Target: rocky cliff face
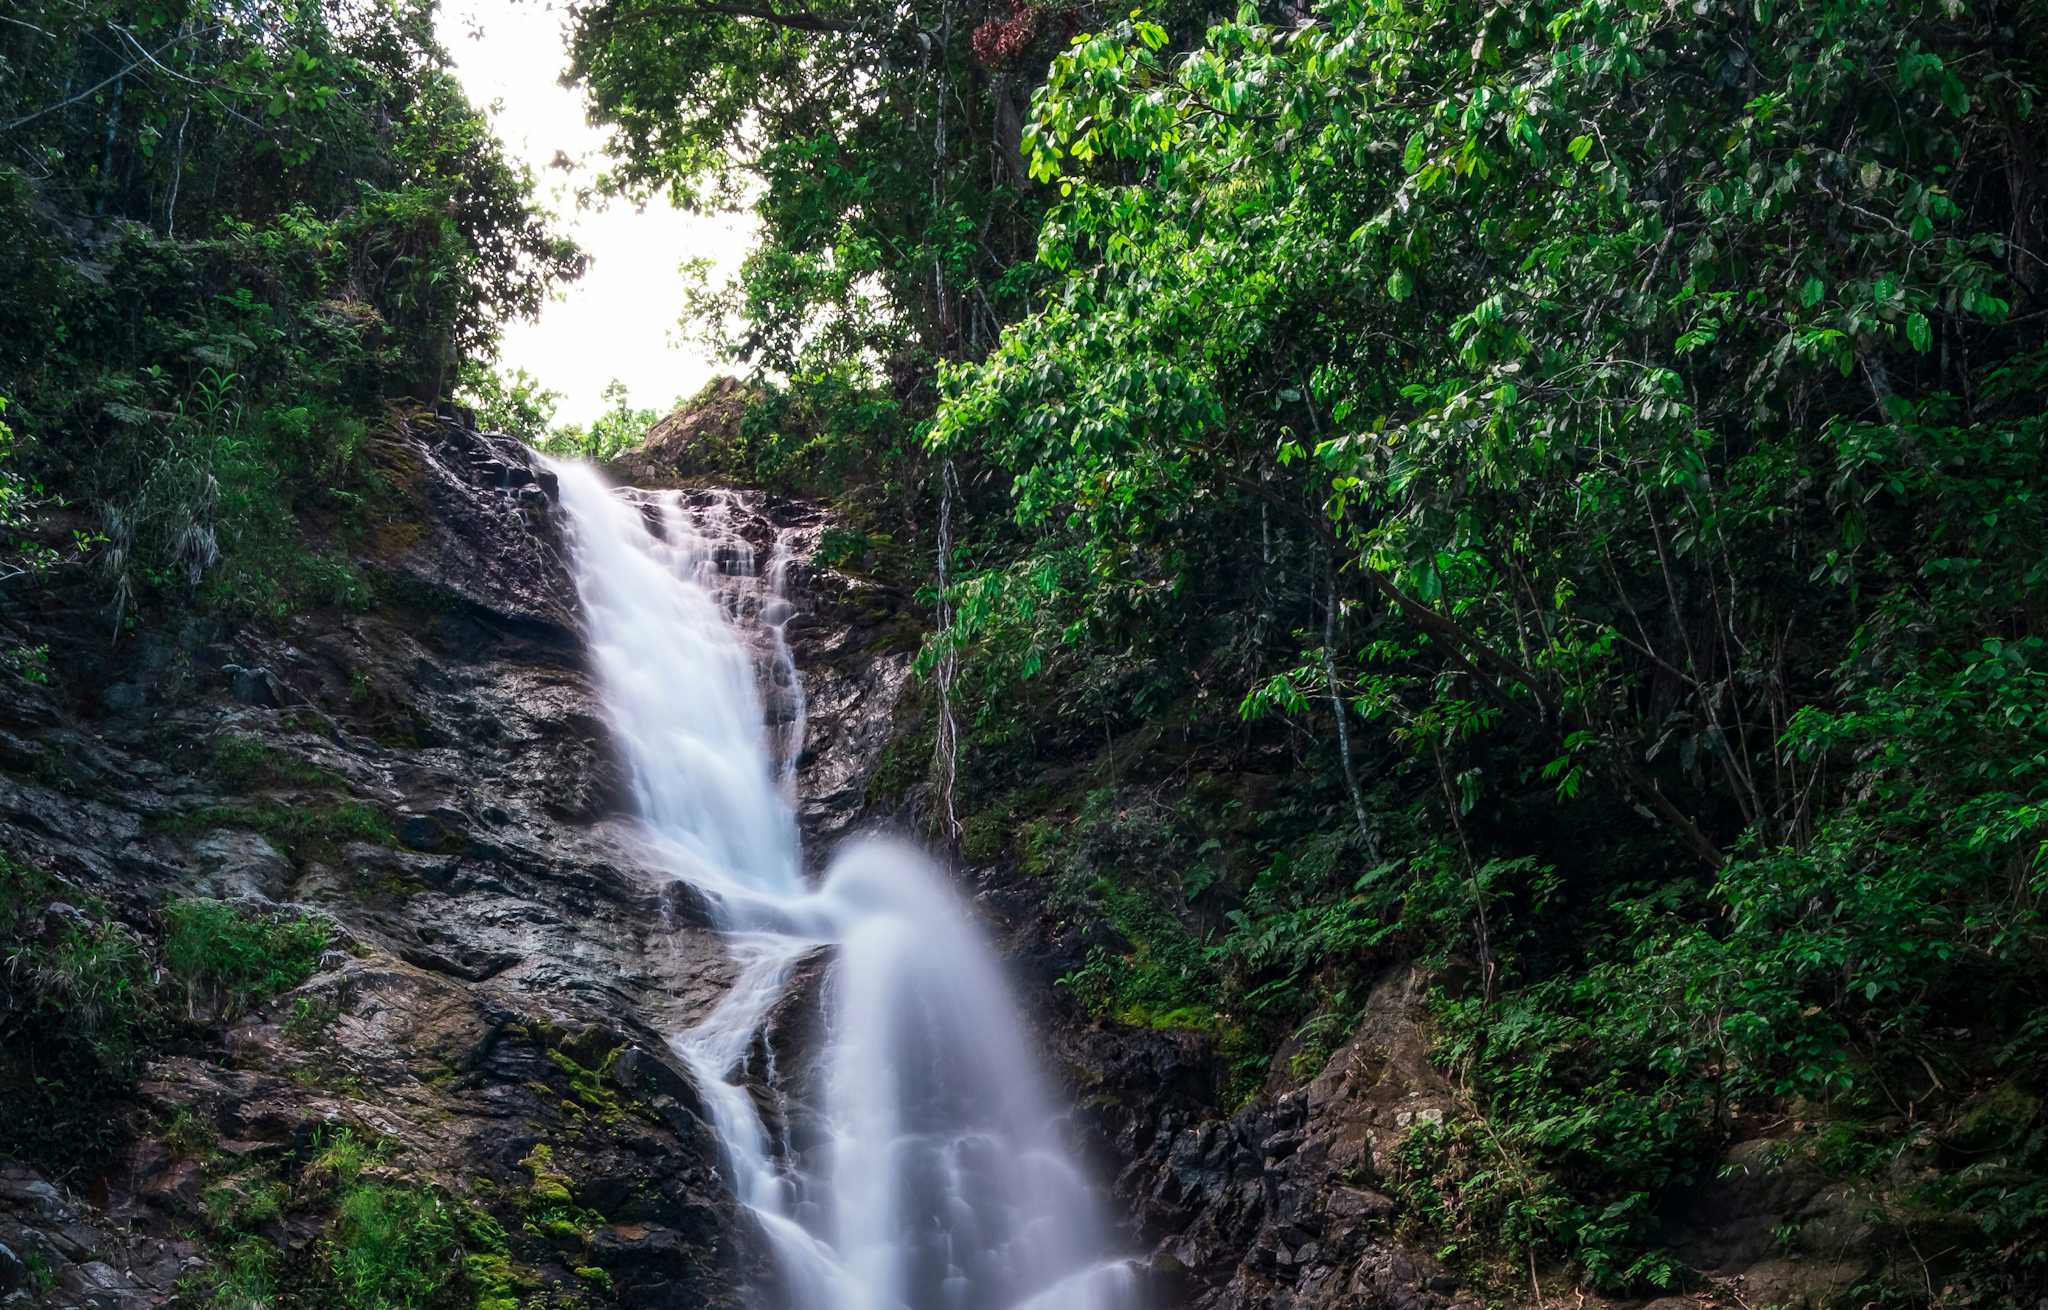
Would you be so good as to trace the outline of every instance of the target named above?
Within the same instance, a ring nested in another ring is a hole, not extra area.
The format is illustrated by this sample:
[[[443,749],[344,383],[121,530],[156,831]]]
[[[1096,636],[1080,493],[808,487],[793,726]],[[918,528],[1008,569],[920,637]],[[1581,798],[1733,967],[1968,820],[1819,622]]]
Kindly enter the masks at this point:
[[[746,1251],[696,1099],[664,1041],[720,995],[728,965],[691,901],[642,857],[621,811],[624,788],[586,672],[547,471],[514,443],[478,434],[459,415],[416,424],[384,453],[403,505],[362,556],[378,600],[361,613],[301,615],[277,629],[151,633],[107,652],[103,614],[82,594],[49,629],[53,650],[72,661],[50,687],[19,686],[0,703],[0,849],[48,877],[42,935],[87,912],[144,942],[171,898],[215,899],[252,913],[304,908],[334,924],[331,948],[303,985],[235,1012],[185,1014],[143,1065],[116,1156],[81,1172],[14,1161],[0,1175],[0,1297],[39,1305],[201,1304],[230,1239],[269,1242],[282,1284],[332,1261],[333,1219],[307,1172],[338,1131],[370,1144],[382,1175],[490,1218],[496,1279],[464,1275],[482,1305],[492,1290],[533,1303],[712,1306],[730,1301]],[[803,665],[860,664],[857,677],[825,680],[810,699],[804,822],[822,840],[851,825],[908,653],[872,650],[860,583],[798,564],[805,614],[790,630]],[[814,543],[821,516],[799,504],[746,501],[764,533]],[[252,1221],[225,1222],[218,1211],[257,1189],[280,1189],[286,1200]]]

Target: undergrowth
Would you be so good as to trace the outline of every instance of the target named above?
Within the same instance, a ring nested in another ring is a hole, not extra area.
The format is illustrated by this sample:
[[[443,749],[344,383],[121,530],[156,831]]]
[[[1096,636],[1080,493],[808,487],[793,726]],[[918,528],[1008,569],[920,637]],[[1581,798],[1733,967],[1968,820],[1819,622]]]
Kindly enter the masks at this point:
[[[121,913],[29,862],[0,853],[0,1041],[11,1058],[0,1062],[0,1090],[6,1091],[10,1112],[0,1116],[0,1153],[61,1175],[95,1167],[125,1138],[130,1126],[126,1112],[136,1078],[146,1060],[228,1016],[298,985],[314,972],[332,933],[325,921],[308,916],[252,910],[217,901],[177,899],[152,912]]]

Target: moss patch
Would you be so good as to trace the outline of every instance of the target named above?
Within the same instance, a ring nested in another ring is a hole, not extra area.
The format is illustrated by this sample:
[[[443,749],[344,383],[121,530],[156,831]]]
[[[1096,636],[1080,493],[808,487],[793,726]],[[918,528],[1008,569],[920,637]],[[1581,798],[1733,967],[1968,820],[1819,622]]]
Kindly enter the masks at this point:
[[[155,819],[153,826],[158,830],[185,836],[223,828],[253,830],[277,842],[296,859],[334,854],[342,843],[360,841],[387,846],[396,845],[394,826],[389,816],[377,807],[355,800],[331,800],[317,803],[292,804],[270,801],[209,804]]]
[[[213,738],[209,746],[207,766],[210,773],[223,782],[241,789],[298,786],[340,789],[345,786],[344,780],[335,774],[251,737],[223,732]]]
[[[575,1203],[571,1178],[556,1167],[552,1148],[543,1142],[535,1145],[521,1163],[530,1175],[531,1181],[521,1201],[524,1228],[530,1233],[554,1243],[586,1247],[592,1234],[603,1221],[601,1215]]]

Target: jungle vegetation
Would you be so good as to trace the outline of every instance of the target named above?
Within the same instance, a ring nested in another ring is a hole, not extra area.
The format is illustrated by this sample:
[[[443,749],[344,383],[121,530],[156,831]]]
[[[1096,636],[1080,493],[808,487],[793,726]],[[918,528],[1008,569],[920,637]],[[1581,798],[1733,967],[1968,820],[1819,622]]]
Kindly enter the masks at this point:
[[[1992,1301],[2038,1284],[2048,1263],[2042,900],[2048,888],[2048,549],[2043,513],[2048,252],[2038,97],[2048,73],[2048,13],[2037,3],[1350,0],[1227,7],[717,5],[608,0],[581,12],[575,65],[628,160],[614,184],[705,200],[756,185],[764,242],[722,302],[735,359],[780,372],[785,395],[835,378],[875,398],[841,440],[876,481],[907,483],[942,562],[925,670],[959,725],[961,762],[936,768],[934,823],[972,858],[1020,864],[1120,931],[1069,983],[1104,1020],[1208,1028],[1260,1080],[1312,1074],[1385,967],[1413,959],[1437,969],[1439,1049],[1471,1113],[1412,1140],[1411,1208],[1451,1252],[1568,1266],[1608,1289],[1683,1285],[1661,1236],[1674,1198],[1707,1176],[1724,1144],[1797,1119],[1796,1148],[1874,1186],[1876,1222],[1899,1234],[1942,1214],[1944,1299]]]
[[[1403,1209],[1452,1259],[1482,1273],[1543,1265],[1608,1290],[1685,1286],[1666,1227],[1730,1142],[1766,1135],[1866,1190],[1874,1224],[1928,1261],[1857,1292],[1866,1301],[2010,1304],[2048,1280],[2048,521],[2048,235],[2042,124],[2048,13],[2041,0],[1503,0],[1335,0],[1127,7],[1017,0],[591,0],[573,10],[570,68],[614,142],[613,193],[753,207],[762,239],[738,278],[690,306],[759,389],[728,462],[757,481],[838,494],[849,526],[917,545],[888,559],[934,607],[917,759],[932,828],[970,860],[1043,880],[1069,914],[1115,931],[1066,981],[1070,1002],[1101,1021],[1207,1031],[1242,1097],[1314,1076],[1388,969],[1418,962],[1434,978],[1437,1045],[1467,1112],[1409,1140]],[[151,603],[259,616],[359,597],[346,544],[375,514],[379,425],[457,384],[543,431],[546,381],[489,374],[493,328],[578,267],[445,69],[424,4],[223,5],[206,0],[21,0],[0,23],[0,414],[12,433],[0,510],[13,568],[92,570],[122,623]]]
[[[433,36],[431,3],[228,4],[207,0],[18,0],[0,16],[0,383],[10,437],[0,517],[11,566],[95,572],[113,591],[117,623],[147,604],[202,602],[221,613],[274,615],[307,605],[363,603],[365,586],[348,560],[348,542],[366,528],[378,489],[377,444],[405,408],[444,400],[464,366],[488,360],[502,320],[536,311],[551,284],[580,272],[581,258],[536,205],[526,172],[507,158],[481,113],[465,101]]]

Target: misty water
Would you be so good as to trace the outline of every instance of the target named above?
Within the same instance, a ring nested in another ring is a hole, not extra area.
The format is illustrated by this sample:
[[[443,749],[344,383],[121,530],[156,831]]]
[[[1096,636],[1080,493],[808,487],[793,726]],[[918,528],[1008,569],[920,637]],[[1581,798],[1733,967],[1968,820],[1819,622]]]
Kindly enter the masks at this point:
[[[772,1255],[777,1279],[758,1299],[779,1310],[1131,1310],[1136,1301],[1132,1269],[1116,1255],[1090,1180],[1060,1142],[1059,1115],[997,961],[939,866],[908,843],[865,839],[841,848],[815,883],[805,876],[791,792],[804,729],[802,684],[782,632],[793,611],[783,590],[789,555],[784,542],[767,554],[739,535],[734,501],[719,495],[614,491],[587,465],[557,464],[577,583],[604,706],[630,772],[636,805],[666,865],[711,905],[736,968],[736,980],[710,1016],[672,1041],[699,1086],[723,1148],[738,1200],[755,1216]],[[763,1028],[811,958],[824,959],[823,1031],[806,1070],[778,1070]],[[818,1129],[801,1142],[780,1140],[759,1105],[793,1095],[810,1095]]]

